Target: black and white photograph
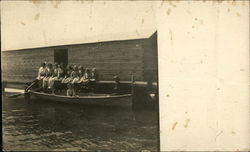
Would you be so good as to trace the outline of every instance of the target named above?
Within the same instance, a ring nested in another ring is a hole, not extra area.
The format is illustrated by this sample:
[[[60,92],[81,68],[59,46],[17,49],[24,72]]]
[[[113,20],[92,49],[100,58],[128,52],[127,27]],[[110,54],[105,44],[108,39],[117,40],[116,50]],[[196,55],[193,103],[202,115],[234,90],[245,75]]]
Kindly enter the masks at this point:
[[[12,1],[1,1],[1,57],[2,99],[2,141],[4,151],[131,151],[139,151],[146,152],[159,151],[160,145],[159,125],[158,62],[157,31],[155,10],[153,1],[85,1],[81,0],[63,1],[52,0]]]
[[[244,0],[69,0],[1,0],[1,56],[2,114],[2,151],[76,151],[99,152],[177,152],[210,151],[223,152],[227,151],[238,152],[245,152],[250,151],[249,78],[249,38],[250,0]]]

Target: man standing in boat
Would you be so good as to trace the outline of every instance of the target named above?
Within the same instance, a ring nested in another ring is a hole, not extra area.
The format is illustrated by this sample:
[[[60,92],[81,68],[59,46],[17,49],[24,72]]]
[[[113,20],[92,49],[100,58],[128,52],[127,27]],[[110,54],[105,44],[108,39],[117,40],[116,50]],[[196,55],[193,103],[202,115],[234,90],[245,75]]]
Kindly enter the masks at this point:
[[[113,90],[114,94],[119,94],[120,92],[120,79],[116,74],[113,78],[115,82],[115,84]]]

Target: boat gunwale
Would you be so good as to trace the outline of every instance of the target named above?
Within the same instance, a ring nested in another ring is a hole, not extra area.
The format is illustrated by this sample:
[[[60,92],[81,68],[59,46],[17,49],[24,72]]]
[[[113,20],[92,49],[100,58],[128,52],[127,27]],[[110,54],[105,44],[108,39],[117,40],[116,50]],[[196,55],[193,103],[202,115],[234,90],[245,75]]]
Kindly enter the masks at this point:
[[[34,92],[31,91],[30,93],[41,95],[53,97],[65,98],[72,99],[110,99],[115,98],[128,97],[132,97],[132,94],[126,94],[118,95],[114,95],[110,96],[112,95],[104,96],[69,96],[61,95],[51,94],[39,92],[34,91]]]

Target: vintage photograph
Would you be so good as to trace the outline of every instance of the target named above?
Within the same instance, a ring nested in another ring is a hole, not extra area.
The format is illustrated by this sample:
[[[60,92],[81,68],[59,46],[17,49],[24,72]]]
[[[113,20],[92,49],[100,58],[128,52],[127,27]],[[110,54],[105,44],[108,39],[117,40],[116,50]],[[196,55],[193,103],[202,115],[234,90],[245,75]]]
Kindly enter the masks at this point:
[[[146,152],[159,151],[160,147],[159,122],[158,68],[157,28],[156,23],[155,5],[153,1],[85,1],[81,0],[59,1],[34,0],[32,1],[1,1],[1,57],[2,99],[2,133],[4,151],[141,151]]]

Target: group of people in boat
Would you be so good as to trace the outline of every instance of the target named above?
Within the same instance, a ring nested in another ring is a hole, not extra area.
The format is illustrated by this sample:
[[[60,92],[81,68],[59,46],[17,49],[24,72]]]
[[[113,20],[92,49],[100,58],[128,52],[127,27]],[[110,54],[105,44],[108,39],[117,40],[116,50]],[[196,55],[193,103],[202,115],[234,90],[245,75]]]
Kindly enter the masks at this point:
[[[52,64],[53,63],[47,63],[43,62],[45,63],[41,63],[41,66],[38,71],[38,75],[35,81],[39,86],[39,88],[42,88],[44,92],[50,93],[54,93],[55,90],[67,90],[67,95],[70,96],[74,96],[76,92],[76,91],[87,90],[94,90],[95,88],[96,81],[98,81],[98,74],[96,70],[96,68],[84,68],[83,66],[79,65],[80,66],[74,65],[69,65],[65,66],[64,63],[59,63],[61,64],[56,63]]]

